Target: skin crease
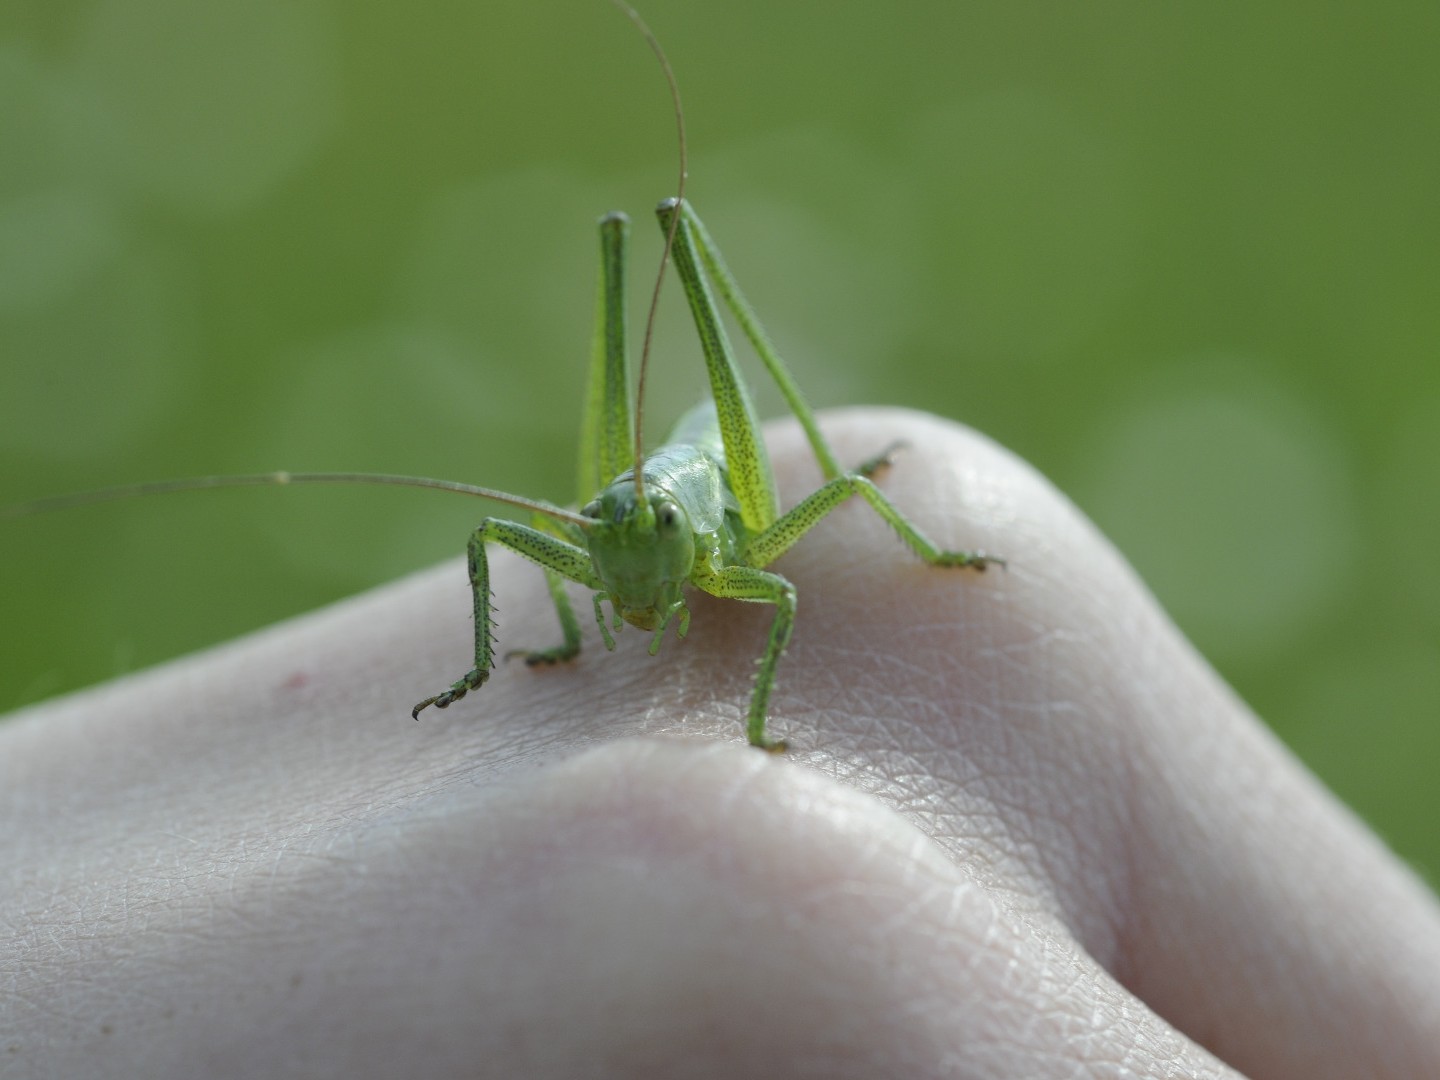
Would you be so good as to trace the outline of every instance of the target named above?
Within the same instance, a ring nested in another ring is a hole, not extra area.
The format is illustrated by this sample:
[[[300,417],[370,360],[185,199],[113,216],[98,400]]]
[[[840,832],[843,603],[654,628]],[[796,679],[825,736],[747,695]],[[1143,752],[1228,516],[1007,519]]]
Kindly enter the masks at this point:
[[[1433,897],[1285,751],[1182,640],[1122,560],[1066,500],[1015,458],[969,431],[919,413],[858,409],[822,418],[841,461],[858,461],[897,437],[911,444],[877,482],[937,542],[1005,554],[1009,570],[939,570],[918,563],[859,499],[839,510],[775,565],[798,586],[799,616],[771,706],[771,734],[791,741],[778,758],[743,747],[742,720],[770,609],[694,596],[690,637],[648,657],[648,635],[627,629],[607,656],[592,625],[576,663],[539,672],[502,662],[485,688],[448,710],[409,720],[409,704],[455,678],[469,662],[469,598],[459,561],[207,653],[23,712],[0,725],[0,1073],[8,1077],[376,1076],[685,1077],[1412,1077],[1440,1075],[1440,919]],[[557,632],[539,571],[500,551],[493,559],[501,650],[550,644]],[[786,506],[819,482],[796,426],[768,429]]]

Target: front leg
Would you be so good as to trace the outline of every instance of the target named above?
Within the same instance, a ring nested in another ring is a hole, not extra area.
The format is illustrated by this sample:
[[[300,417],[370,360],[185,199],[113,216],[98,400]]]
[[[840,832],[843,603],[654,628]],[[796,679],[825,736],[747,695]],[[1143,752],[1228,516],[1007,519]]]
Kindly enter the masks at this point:
[[[415,705],[411,715],[418,720],[421,711],[430,705],[443,709],[485,683],[493,666],[493,626],[486,543],[496,542],[535,562],[553,574],[552,595],[561,589],[560,579],[569,579],[593,589],[600,588],[587,551],[544,531],[505,519],[487,518],[474,531],[467,546],[469,575],[473,596],[475,641],[474,667],[446,690]]]
[[[775,753],[786,751],[787,745],[783,740],[770,740],[765,733],[769,697],[774,685],[777,664],[790,638],[796,612],[796,591],[793,584],[781,575],[751,566],[730,565],[715,573],[692,579],[700,589],[719,597],[775,604],[776,611],[766,648],[759,661],[747,723],[747,737],[750,745]]]
[[[581,634],[580,625],[564,587],[564,577],[547,567],[545,574],[548,588],[555,606],[562,633],[561,644],[549,648],[536,650],[514,649],[504,654],[507,660],[518,657],[523,658],[528,666],[552,665],[570,660],[579,654],[581,647]]]
[[[547,586],[556,609],[562,635],[561,644],[539,650],[513,649],[505,654],[506,660],[522,656],[528,666],[551,665],[570,660],[579,654],[581,647],[581,631],[579,622],[564,587],[565,578],[557,571],[547,566],[545,570]],[[552,520],[540,514],[532,515],[530,524],[539,531],[549,534],[578,546],[584,543],[583,534],[573,527]]]

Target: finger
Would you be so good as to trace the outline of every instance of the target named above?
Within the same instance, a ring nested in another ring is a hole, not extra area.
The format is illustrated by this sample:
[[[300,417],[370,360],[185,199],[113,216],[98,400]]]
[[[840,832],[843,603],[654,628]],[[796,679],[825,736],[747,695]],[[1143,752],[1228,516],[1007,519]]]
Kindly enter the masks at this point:
[[[590,1062],[622,1062],[624,1075],[906,1077],[1232,1076],[1230,1071],[1141,1006],[1069,939],[1018,916],[1007,895],[980,882],[884,804],[791,764],[734,747],[630,741],[580,756],[538,777],[525,820],[507,820],[501,865],[481,865],[468,853],[489,848],[474,824],[443,822],[437,863],[474,869],[474,895],[487,897],[480,923],[489,938],[544,941],[502,967],[473,965],[474,991],[447,996],[478,1009],[506,1039],[494,1052],[517,1045],[516,1030],[542,1031],[547,1075],[576,1076]]]
[[[914,413],[845,413],[829,426],[843,459],[904,436],[911,448],[884,479],[888,495],[941,542],[995,549],[1009,559],[1009,571],[975,580],[915,587],[903,561],[886,560],[887,529],[857,512],[839,529],[816,528],[803,561],[778,564],[796,581],[801,613],[790,655],[794,681],[834,665],[845,669],[843,697],[817,675],[809,694],[844,707],[808,717],[845,774],[925,821],[958,862],[979,862],[1068,924],[1087,948],[1157,1010],[1232,1064],[1261,1076],[1440,1076],[1440,919],[1430,893],[1292,758],[1184,641],[1115,552],[1068,502],[1021,464],[972,434]],[[783,432],[778,457],[792,477],[804,455]]]
[[[10,970],[25,991],[1,1019],[15,1075],[218,1076],[240,1075],[622,1077],[1067,1077],[1086,1075],[1225,1077],[1233,1074],[1136,1002],[1068,939],[1037,929],[884,805],[791,764],[735,746],[625,741],[496,784],[450,784],[371,813],[355,812],[285,841],[208,848],[206,862],[138,905],[133,864],[126,910],[54,920]]]

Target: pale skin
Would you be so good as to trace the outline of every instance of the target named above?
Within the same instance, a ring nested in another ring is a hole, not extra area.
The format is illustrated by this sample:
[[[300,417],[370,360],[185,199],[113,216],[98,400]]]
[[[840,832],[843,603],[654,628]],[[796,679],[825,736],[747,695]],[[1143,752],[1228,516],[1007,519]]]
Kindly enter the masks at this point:
[[[21,713],[0,726],[0,913],[0,1070],[7,1078],[256,1076],[1375,1077],[1440,1076],[1440,920],[1433,896],[1278,744],[1177,634],[1118,555],[1069,504],[1022,463],[966,430],[918,414],[861,409],[821,418],[840,458],[859,461],[899,437],[911,446],[877,482],[938,543],[1005,552],[1009,570],[961,576],[917,561],[859,499],[835,512],[776,563],[798,589],[797,625],[771,701],[770,722],[789,754],[757,754],[741,737],[755,655],[770,614],[766,607],[693,596],[690,636],[648,656],[648,635],[627,630],[607,654],[591,624],[578,660],[539,670],[502,662],[484,687],[447,711],[408,716],[415,696],[445,678],[470,637],[469,597],[458,561],[224,648]],[[556,619],[540,571],[499,550],[492,563],[502,650],[549,643]],[[768,429],[784,506],[816,488],[816,468],[795,423]]]

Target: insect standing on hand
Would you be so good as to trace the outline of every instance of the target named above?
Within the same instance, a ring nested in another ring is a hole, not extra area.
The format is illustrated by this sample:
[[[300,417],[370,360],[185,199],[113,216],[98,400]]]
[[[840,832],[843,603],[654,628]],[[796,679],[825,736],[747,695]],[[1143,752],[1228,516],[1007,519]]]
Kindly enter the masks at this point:
[[[487,545],[499,544],[542,566],[563,632],[559,646],[522,654],[530,665],[573,659],[581,649],[581,627],[563,583],[571,581],[591,590],[594,616],[607,649],[624,623],[652,632],[652,655],[672,624],[681,638],[688,631],[687,585],[722,598],[771,604],[776,609],[754,682],[745,730],[750,745],[776,752],[786,746],[766,733],[769,697],[796,615],[796,588],[768,567],[830,511],[855,494],[865,498],[921,559],[934,566],[985,568],[996,556],[940,549],[891,504],[870,477],[889,461],[890,447],[851,471],[840,469],[804,398],[684,194],[686,171],[684,118],[673,73],[658,42],[633,8],[612,0],[638,27],[660,62],[672,95],[679,142],[680,174],[676,193],[656,211],[666,239],[650,307],[632,415],[624,307],[628,220],[615,212],[600,222],[601,270],[597,320],[583,421],[578,511],[478,486],[419,478],[356,473],[283,473],[170,481],[43,500],[12,509],[13,515],[134,495],[214,487],[300,483],[348,483],[420,486],[475,495],[529,511],[529,525],[498,517],[483,520],[469,539],[468,564],[474,603],[474,655],[471,669],[447,688],[413,706],[416,720],[427,706],[444,708],[484,685],[495,662]],[[661,448],[646,454],[641,421],[651,336],[661,283],[672,258],[686,295],[704,353],[712,398],[683,415]],[[712,290],[712,284],[767,369],[804,431],[823,474],[822,486],[783,515],[756,412],[735,361]]]

